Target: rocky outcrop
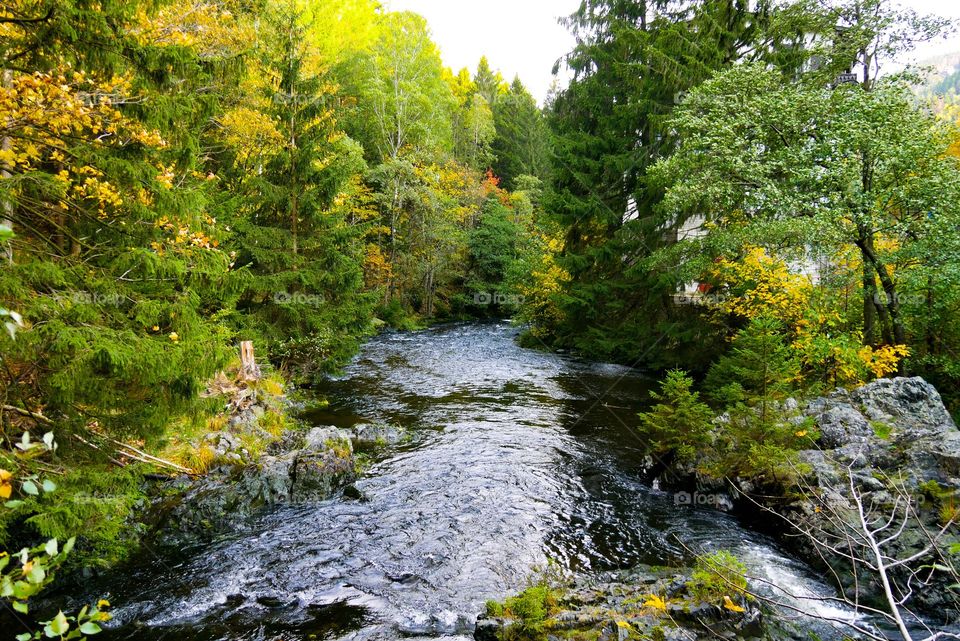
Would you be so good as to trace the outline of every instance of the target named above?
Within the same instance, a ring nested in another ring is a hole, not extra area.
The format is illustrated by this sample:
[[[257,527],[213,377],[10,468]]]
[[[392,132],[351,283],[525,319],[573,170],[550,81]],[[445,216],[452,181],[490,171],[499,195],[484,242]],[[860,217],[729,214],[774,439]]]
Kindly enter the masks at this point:
[[[265,507],[278,504],[326,500],[358,478],[358,461],[354,451],[399,443],[405,436],[400,429],[385,424],[362,424],[348,430],[334,427],[316,427],[303,431],[290,431],[273,440],[265,453],[253,458],[236,435],[237,427],[208,435],[206,440],[213,445],[218,464],[198,479],[181,477],[169,484],[165,493],[168,497],[156,503],[153,520],[165,541],[180,545],[227,531],[242,529],[251,516]]]
[[[478,641],[493,641],[521,638],[542,638],[548,641],[579,640],[625,641],[629,639],[658,639],[674,641],[713,641],[717,639],[757,640],[788,637],[772,634],[757,602],[738,595],[705,602],[692,596],[688,586],[689,575],[641,566],[629,570],[607,573],[598,577],[581,577],[571,587],[557,591],[556,606],[543,621],[537,621],[532,631],[531,622],[514,616],[509,611],[493,617],[489,611],[478,618],[474,638]]]
[[[938,534],[951,517],[948,509],[960,494],[960,433],[935,388],[921,378],[880,379],[852,391],[838,390],[828,396],[815,399],[806,406],[803,413],[812,418],[820,434],[819,448],[800,452],[799,459],[808,469],[795,500],[775,505],[776,509],[794,522],[830,536],[840,536],[844,533],[830,517],[854,507],[853,491],[860,497],[860,503],[877,518],[890,519],[893,527],[876,538],[884,539],[892,535],[883,550],[892,559],[907,559],[927,548],[935,538],[935,551],[914,563],[892,570],[893,577],[906,583],[908,570],[949,560],[949,549],[960,542],[960,523],[950,524],[942,535]],[[956,592],[946,587],[957,580],[950,572],[925,572],[929,585],[916,590],[909,604],[945,620],[956,621],[960,614],[960,601]],[[790,547],[812,562],[822,564],[823,547],[806,537],[790,537]],[[866,572],[859,575],[860,588],[879,594],[876,573]],[[908,518],[900,507],[908,500],[914,505]],[[840,574],[849,578],[848,590],[855,590],[852,571]],[[842,558],[827,558],[830,565],[845,567]],[[904,521],[906,525],[899,534],[895,531]]]
[[[815,540],[845,541],[844,523],[857,523],[854,493],[880,523],[892,517],[894,531],[905,521],[905,528],[886,544],[886,551],[892,558],[905,559],[925,549],[951,516],[952,505],[960,505],[960,433],[935,388],[921,378],[879,379],[852,391],[842,389],[804,404],[789,401],[780,407],[782,420],[819,435],[814,448],[797,453],[797,478],[785,486],[749,479],[718,480],[702,475],[695,463],[668,467],[662,477],[663,484],[672,489],[714,497],[709,505],[727,511],[738,510],[769,526],[791,550],[815,565],[837,569],[837,575],[850,579],[845,589],[880,595],[876,574],[866,571],[855,578],[841,554],[832,554]],[[913,592],[911,605],[940,618],[960,619],[960,602],[957,592],[946,588],[957,579],[948,572],[926,574],[932,583]],[[949,549],[960,542],[960,524],[953,523],[937,541],[936,551],[917,561],[893,571],[894,578],[906,582],[908,568],[950,561]],[[818,536],[798,536],[798,530],[782,520],[770,518],[772,511]],[[916,507],[907,519],[899,515],[907,499]],[[723,429],[724,419],[720,416],[717,429]]]

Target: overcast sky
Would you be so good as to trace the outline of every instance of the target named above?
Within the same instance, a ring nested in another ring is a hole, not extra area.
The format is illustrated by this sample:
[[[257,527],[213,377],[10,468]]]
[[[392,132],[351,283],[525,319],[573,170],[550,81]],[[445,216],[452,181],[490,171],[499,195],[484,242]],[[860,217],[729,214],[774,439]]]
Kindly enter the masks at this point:
[[[456,71],[463,67],[474,69],[481,55],[486,55],[494,69],[499,69],[509,82],[516,74],[539,100],[543,100],[552,81],[551,69],[555,61],[573,48],[573,40],[565,28],[558,24],[557,18],[571,14],[580,5],[580,0],[384,0],[391,10],[409,10],[423,15],[429,22],[436,42],[440,46],[445,64]],[[901,0],[901,4],[924,13],[934,13],[960,19],[960,3],[956,0]],[[954,35],[949,41],[928,45],[916,53],[919,59],[960,50],[960,36]]]

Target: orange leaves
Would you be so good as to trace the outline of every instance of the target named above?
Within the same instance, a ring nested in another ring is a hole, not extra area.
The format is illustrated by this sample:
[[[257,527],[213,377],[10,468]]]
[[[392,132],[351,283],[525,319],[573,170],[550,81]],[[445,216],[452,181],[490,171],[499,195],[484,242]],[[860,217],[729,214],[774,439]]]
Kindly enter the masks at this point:
[[[159,228],[171,234],[166,242],[151,242],[151,248],[156,252],[161,254],[167,249],[183,251],[193,248],[209,250],[216,250],[219,244],[217,240],[209,236],[204,230],[192,230],[189,225],[181,221],[172,221],[166,217],[162,217],[154,224]],[[214,219],[207,217],[207,224],[211,225],[215,223]]]

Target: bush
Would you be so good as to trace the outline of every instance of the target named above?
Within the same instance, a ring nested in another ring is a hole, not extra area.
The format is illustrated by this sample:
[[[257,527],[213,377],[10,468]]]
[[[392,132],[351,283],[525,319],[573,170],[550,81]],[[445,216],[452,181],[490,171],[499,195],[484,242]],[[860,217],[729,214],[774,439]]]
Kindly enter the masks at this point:
[[[641,430],[651,441],[651,448],[658,453],[673,452],[680,461],[693,460],[704,445],[710,444],[713,412],[707,405],[700,400],[699,393],[691,390],[693,382],[686,372],[679,370],[673,370],[661,381],[660,392],[651,392],[651,397],[658,402],[651,410],[640,414]]]
[[[701,602],[719,604],[725,601],[724,597],[745,596],[747,588],[746,566],[731,553],[723,549],[716,552],[698,557],[692,574],[686,585],[691,596]]]

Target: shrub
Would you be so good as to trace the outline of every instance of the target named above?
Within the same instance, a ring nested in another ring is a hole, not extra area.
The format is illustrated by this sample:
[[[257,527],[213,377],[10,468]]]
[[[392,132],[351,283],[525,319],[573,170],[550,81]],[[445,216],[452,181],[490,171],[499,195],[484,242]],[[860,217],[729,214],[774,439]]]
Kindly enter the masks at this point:
[[[746,566],[731,553],[723,549],[716,552],[698,557],[691,576],[686,585],[691,596],[702,602],[718,604],[725,602],[724,597],[739,596],[745,596],[747,588]]]
[[[660,392],[652,392],[651,397],[658,402],[651,410],[640,414],[641,429],[645,436],[651,439],[651,446],[654,451],[662,453],[674,452],[677,458],[683,461],[692,460],[703,446],[709,443],[714,412],[700,400],[699,393],[691,390],[693,382],[686,372],[679,370],[673,370],[661,381]]]

